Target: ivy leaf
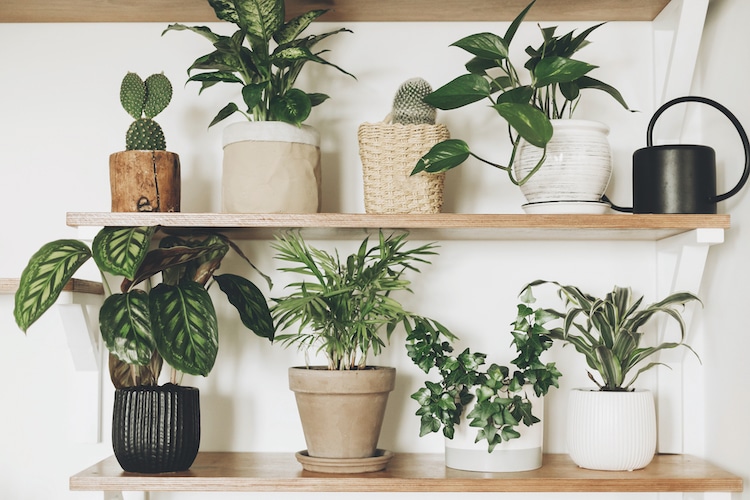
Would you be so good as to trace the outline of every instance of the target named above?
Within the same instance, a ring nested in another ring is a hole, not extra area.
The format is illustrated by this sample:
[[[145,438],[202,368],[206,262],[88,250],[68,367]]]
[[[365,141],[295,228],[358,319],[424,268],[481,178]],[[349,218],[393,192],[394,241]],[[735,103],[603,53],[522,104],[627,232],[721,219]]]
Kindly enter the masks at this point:
[[[411,173],[413,175],[425,171],[431,173],[438,173],[447,171],[460,165],[469,157],[471,153],[468,145],[465,141],[457,139],[448,139],[437,144],[431,148],[429,152],[422,156]]]
[[[489,97],[491,93],[490,83],[482,76],[475,74],[467,74],[458,77],[424,97],[425,102],[434,106],[439,109],[447,110],[455,109]]]

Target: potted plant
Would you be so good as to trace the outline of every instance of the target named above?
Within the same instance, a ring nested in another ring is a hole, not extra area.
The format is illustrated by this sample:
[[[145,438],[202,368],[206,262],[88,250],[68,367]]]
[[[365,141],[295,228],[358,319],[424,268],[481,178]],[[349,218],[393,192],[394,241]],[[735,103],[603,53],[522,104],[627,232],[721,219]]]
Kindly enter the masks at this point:
[[[436,108],[423,100],[433,89],[424,78],[411,78],[402,83],[394,96],[392,110],[382,122],[361,124],[358,129],[359,153],[363,168],[364,203],[366,213],[384,214],[403,213],[439,213],[442,207],[445,173],[422,172],[414,176],[410,175],[415,163],[437,143],[451,136],[446,125],[436,123]]]
[[[457,355],[453,355],[452,338],[435,329],[415,328],[407,339],[407,349],[410,357],[426,374],[436,367],[441,379],[436,382],[429,381],[411,396],[420,406],[416,413],[421,418],[420,437],[441,430],[445,438],[445,453],[446,467],[485,472],[507,472],[531,470],[541,467],[543,430],[539,420],[544,411],[543,398],[552,387],[558,387],[558,379],[561,375],[553,362],[543,363],[539,357],[552,346],[552,338],[544,323],[556,317],[541,309],[533,309],[525,303],[517,305],[517,316],[512,325],[512,343],[518,354],[509,367],[493,363],[486,367],[486,354],[474,352],[467,348]]]
[[[166,108],[172,97],[172,86],[169,80],[163,73],[153,74],[144,80],[136,73],[128,72],[122,80],[120,88],[120,100],[123,107],[135,120],[126,131],[126,150],[111,154],[109,160],[111,195],[111,211],[116,212],[179,212],[181,191],[180,178],[180,163],[178,154],[166,150],[166,140],[161,127],[153,118]]]
[[[292,367],[289,371],[290,388],[295,394],[307,446],[297,457],[306,469],[327,472],[357,472],[381,470],[393,454],[376,448],[388,396],[395,386],[396,368],[370,365],[369,355],[378,355],[385,346],[395,328],[400,324],[409,332],[416,328],[429,328],[451,335],[442,325],[406,310],[392,294],[399,291],[409,291],[410,281],[403,275],[406,270],[416,271],[419,264],[429,263],[427,258],[435,253],[433,243],[407,249],[407,233],[385,236],[379,232],[378,240],[371,244],[367,236],[356,251],[344,259],[335,254],[309,246],[298,233],[292,232],[279,237],[274,244],[278,259],[290,265],[279,270],[300,275],[304,279],[289,284],[290,294],[272,300],[271,310],[277,329],[295,328],[293,332],[276,335],[276,339],[285,346],[295,345],[301,349],[323,355],[327,361],[326,365]]]
[[[296,80],[307,61],[331,66],[348,75],[346,71],[322,58],[320,52],[312,52],[318,42],[338,33],[350,31],[343,28],[319,35],[301,36],[303,30],[328,10],[311,10],[285,23],[285,0],[238,0],[231,2],[208,0],[218,19],[236,25],[237,29],[231,36],[218,35],[206,26],[169,25],[165,31],[190,30],[205,37],[213,46],[213,51],[195,60],[188,71],[193,73],[187,81],[201,83],[201,91],[220,83],[236,84],[241,89],[242,105],[231,102],[221,109],[208,126],[214,125],[236,113],[244,115],[248,120],[226,126],[223,136],[224,155],[222,185],[222,210],[226,212],[256,212],[265,213],[288,212],[318,212],[320,203],[320,166],[319,133],[314,128],[302,125],[313,108],[330,97],[320,93],[307,93],[295,87]]]
[[[542,280],[529,283],[522,293],[526,302],[534,302],[533,288],[549,283],[556,288],[566,307],[564,311],[547,309],[548,313],[563,320],[563,326],[550,330],[551,337],[571,345],[584,356],[590,370],[589,377],[597,385],[597,389],[575,389],[571,391],[568,407],[567,437],[569,454],[575,463],[584,468],[604,470],[632,470],[642,468],[651,463],[656,447],[656,422],[653,396],[650,391],[633,389],[632,386],[640,374],[664,363],[651,359],[663,350],[684,347],[695,353],[685,342],[685,324],[677,307],[700,299],[689,292],[674,293],[657,302],[642,307],[643,297],[634,299],[630,288],[616,287],[603,298],[594,297],[576,287]],[[678,341],[655,343],[646,343],[643,327],[658,314],[676,320],[681,335]]]
[[[99,325],[104,344],[110,353],[110,376],[116,389],[113,417],[113,446],[117,459],[124,470],[134,472],[162,472],[184,470],[190,467],[197,453],[200,439],[199,389],[178,385],[182,374],[206,376],[212,370],[218,351],[218,327],[214,305],[207,288],[214,280],[239,313],[242,323],[258,335],[272,340],[274,331],[266,300],[256,286],[244,277],[232,274],[214,275],[230,247],[248,261],[239,248],[223,235],[209,232],[184,236],[168,236],[161,239],[159,248],[149,249],[160,229],[155,227],[105,227],[97,234],[90,248],[81,241],[68,239],[52,241],[35,253],[22,273],[15,299],[14,317],[18,325],[24,332],[54,304],[63,288],[81,266],[92,257],[101,273],[106,290],[110,290],[104,273],[123,277],[118,293],[109,292],[100,310]],[[172,368],[169,383],[158,386],[163,360]],[[162,282],[151,288],[151,278],[161,272]],[[146,288],[136,287],[141,283],[149,284]]]
[[[465,65],[467,72],[441,87],[426,97],[425,101],[443,110],[455,109],[486,99],[507,125],[512,144],[512,152],[506,165],[491,162],[472,152],[465,140],[453,139],[441,142],[419,160],[413,172],[442,172],[458,166],[471,156],[507,173],[512,183],[519,185],[529,204],[526,209],[536,211],[560,207],[551,202],[579,202],[577,210],[600,209],[600,201],[611,175],[611,154],[607,139],[608,127],[594,122],[570,120],[584,90],[593,89],[604,91],[627,109],[627,104],[615,88],[588,75],[597,66],[572,58],[576,53],[590,43],[586,37],[603,24],[593,25],[577,35],[572,31],[564,35],[555,35],[556,27],[540,28],[544,42],[537,48],[530,46],[525,50],[528,57],[523,66],[528,72],[528,82],[522,80],[519,70],[510,59],[510,46],[520,24],[533,5],[533,0],[512,22],[504,36],[486,32],[470,35],[452,44],[469,52],[474,57]],[[563,162],[554,167],[550,159],[563,155]],[[584,173],[578,173],[574,168],[582,164],[588,168]]]

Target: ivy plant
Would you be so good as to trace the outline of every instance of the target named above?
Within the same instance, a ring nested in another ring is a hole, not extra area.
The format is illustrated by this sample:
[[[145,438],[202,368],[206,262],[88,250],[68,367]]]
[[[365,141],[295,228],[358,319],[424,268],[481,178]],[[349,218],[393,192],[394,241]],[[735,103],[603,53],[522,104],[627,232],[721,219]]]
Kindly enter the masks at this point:
[[[314,45],[333,35],[351,31],[344,28],[318,35],[302,36],[302,32],[316,19],[326,13],[326,9],[311,10],[285,22],[285,0],[208,0],[218,19],[236,25],[236,30],[231,36],[219,35],[206,26],[188,26],[177,23],[169,25],[164,32],[189,30],[206,38],[213,45],[213,51],[195,60],[188,70],[189,75],[188,82],[197,82],[201,84],[200,92],[219,83],[227,83],[239,86],[243,105],[231,102],[221,109],[211,122],[211,126],[238,112],[255,121],[280,121],[298,125],[308,118],[311,108],[327,100],[330,96],[320,93],[307,93],[295,87],[295,82],[307,61],[331,66],[345,74],[352,75],[321,57],[322,51],[314,52]]]
[[[420,406],[416,413],[420,418],[420,437],[441,430],[446,438],[453,439],[456,426],[464,418],[469,419],[469,426],[477,428],[476,443],[486,439],[490,453],[499,444],[519,437],[518,425],[530,426],[540,421],[534,414],[528,391],[532,391],[538,396],[545,396],[552,387],[558,387],[558,379],[562,376],[553,362],[543,363],[539,357],[552,346],[552,337],[544,324],[557,317],[542,309],[534,309],[522,302],[517,307],[517,316],[512,325],[512,343],[518,352],[510,367],[493,363],[486,367],[487,354],[474,352],[467,348],[457,355],[452,355],[454,337],[447,337],[438,330],[427,328],[415,328],[407,338],[407,352],[414,363],[427,374],[436,368],[440,378],[438,382],[429,381],[411,396]],[[473,408],[467,413],[467,405],[473,402]]]
[[[173,368],[172,382],[177,382],[177,372],[205,376],[212,370],[218,351],[218,327],[215,309],[207,288],[215,281],[237,311],[244,325],[257,335],[272,340],[274,331],[266,300],[261,291],[249,279],[233,274],[214,274],[231,247],[252,266],[251,262],[234,243],[222,234],[209,232],[185,236],[159,236],[159,248],[150,249],[160,230],[156,227],[137,227],[105,227],[96,236],[90,247],[79,240],[57,240],[46,244],[33,255],[22,273],[15,299],[14,315],[17,324],[24,332],[56,302],[62,290],[80,267],[92,257],[101,273],[108,294],[99,312],[99,325],[104,344],[110,352],[110,375],[116,388],[157,383],[163,360]],[[108,284],[106,274],[122,277],[120,290],[113,293]],[[159,273],[162,281],[152,287],[151,280]]]

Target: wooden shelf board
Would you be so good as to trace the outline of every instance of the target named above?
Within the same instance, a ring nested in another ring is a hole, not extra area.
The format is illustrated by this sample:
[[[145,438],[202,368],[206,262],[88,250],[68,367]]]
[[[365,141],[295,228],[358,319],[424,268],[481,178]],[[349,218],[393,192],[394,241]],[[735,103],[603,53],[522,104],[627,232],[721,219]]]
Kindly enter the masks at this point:
[[[307,238],[345,239],[360,238],[363,232],[381,229],[410,231],[414,239],[513,239],[517,240],[540,239],[585,240],[589,239],[644,240],[655,241],[699,228],[715,228],[726,229],[730,227],[730,215],[656,215],[652,214],[562,215],[492,214],[379,215],[329,213],[307,214],[230,214],[208,213],[148,213],[72,212],[67,214],[66,222],[70,226],[124,226],[159,225],[177,231],[181,228],[210,228],[220,230],[236,238],[249,238],[260,239],[271,238],[275,231],[287,229],[303,229]]]
[[[0,22],[158,22],[162,23],[181,22],[212,22],[217,20],[213,11],[206,0],[122,0],[118,1],[84,0],[4,0],[0,4]],[[288,19],[311,9],[325,8],[332,9],[320,20],[331,22],[380,21],[510,21],[528,4],[528,0],[489,0],[462,2],[443,0],[412,0],[405,2],[398,0],[322,0],[318,1],[302,0],[286,0],[286,7]],[[530,21],[616,21],[621,20],[652,21],[670,0],[579,0],[563,2],[559,0],[539,0],[526,18]]]
[[[77,279],[73,279],[68,283],[66,284],[63,290],[71,292],[83,293],[100,295],[104,295],[104,289],[102,283],[93,281]],[[14,294],[18,288],[18,285],[21,279],[15,278],[0,278],[0,294]]]
[[[443,454],[419,454],[397,453],[384,471],[364,474],[326,474],[304,471],[292,453],[245,453],[201,452],[188,472],[148,475],[123,472],[114,457],[108,458],[70,478],[70,489],[77,491],[190,491],[345,492],[742,492],[743,480],[697,457],[682,455],[657,455],[652,463],[643,470],[627,472],[593,471],[579,468],[565,455],[545,455],[543,467],[534,471],[514,473],[476,473],[445,468]]]

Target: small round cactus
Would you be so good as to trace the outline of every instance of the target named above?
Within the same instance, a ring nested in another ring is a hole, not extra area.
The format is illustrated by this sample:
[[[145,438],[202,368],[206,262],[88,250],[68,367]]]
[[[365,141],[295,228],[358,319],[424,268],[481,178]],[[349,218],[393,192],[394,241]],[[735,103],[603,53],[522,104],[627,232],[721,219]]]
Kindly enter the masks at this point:
[[[166,141],[161,127],[152,119],[170,103],[172,95],[172,85],[168,79],[163,73],[150,75],[144,82],[136,73],[128,72],[122,80],[120,91],[120,100],[123,107],[135,120],[129,128],[126,134],[126,150],[166,150]]]
[[[407,124],[435,124],[436,114],[436,108],[424,101],[424,97],[433,91],[428,81],[418,77],[407,80],[399,87],[394,98],[392,114],[392,120],[394,123]]]

